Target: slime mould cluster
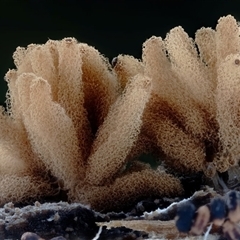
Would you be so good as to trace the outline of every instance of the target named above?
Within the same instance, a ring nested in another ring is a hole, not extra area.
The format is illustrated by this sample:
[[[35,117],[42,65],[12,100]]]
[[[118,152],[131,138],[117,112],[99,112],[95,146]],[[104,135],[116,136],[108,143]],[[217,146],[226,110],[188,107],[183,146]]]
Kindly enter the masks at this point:
[[[57,195],[64,191],[68,201],[86,204],[99,211],[118,209],[134,202],[141,198],[152,196],[178,196],[184,192],[180,181],[177,177],[167,173],[163,167],[152,169],[149,165],[139,161],[139,156],[144,153],[149,153],[162,159],[166,167],[173,171],[188,173],[204,172],[208,176],[214,178],[217,172],[234,171],[230,169],[237,169],[240,153],[239,143],[240,137],[239,110],[240,48],[239,27],[236,20],[231,15],[219,19],[216,29],[202,28],[197,31],[194,39],[190,38],[181,26],[169,31],[165,39],[153,36],[144,43],[141,61],[129,55],[120,55],[111,63],[94,48],[86,44],[77,42],[75,38],[66,38],[59,41],[49,40],[43,45],[31,44],[25,48],[19,46],[13,55],[16,68],[8,71],[5,76],[8,86],[6,109],[2,108],[0,119],[0,153],[0,205],[9,202],[23,202],[27,200]]]

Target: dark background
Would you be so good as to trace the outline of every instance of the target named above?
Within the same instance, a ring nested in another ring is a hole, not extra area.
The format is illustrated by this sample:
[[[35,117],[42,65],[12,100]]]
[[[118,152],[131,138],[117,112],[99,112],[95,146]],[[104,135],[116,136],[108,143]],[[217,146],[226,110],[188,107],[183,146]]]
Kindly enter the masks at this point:
[[[141,48],[142,44],[145,40],[153,35],[164,37],[169,30],[175,26],[182,25],[186,32],[193,37],[196,30],[202,26],[215,28],[218,18],[231,13],[240,22],[240,0],[145,0],[127,0],[129,1],[117,0],[108,1],[92,0],[0,0],[0,104],[4,104],[7,87],[3,77],[9,68],[14,68],[12,54],[17,46],[26,46],[31,43],[44,43],[49,39],[61,39],[65,37],[76,37],[78,41],[85,42],[97,48],[102,53],[111,60],[114,57],[121,53],[130,54],[138,58],[141,58]]]

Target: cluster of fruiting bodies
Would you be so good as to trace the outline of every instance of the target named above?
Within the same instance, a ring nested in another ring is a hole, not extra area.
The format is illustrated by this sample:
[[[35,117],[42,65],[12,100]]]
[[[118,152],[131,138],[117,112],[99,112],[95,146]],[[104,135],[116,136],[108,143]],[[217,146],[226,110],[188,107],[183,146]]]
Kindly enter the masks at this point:
[[[66,38],[60,41],[49,40],[46,44],[31,44],[26,48],[18,47],[13,56],[16,69],[9,70],[4,78],[8,81],[7,108],[1,109],[0,120],[1,143],[0,148],[0,203],[23,201],[61,194],[63,190],[69,201],[89,204],[94,210],[116,210],[149,196],[179,196],[185,191],[178,176],[169,173],[177,172],[186,174],[203,172],[213,179],[217,172],[224,172],[238,165],[240,153],[239,143],[240,139],[239,110],[240,47],[239,28],[237,21],[230,15],[219,19],[216,29],[202,28],[197,31],[194,40],[180,26],[169,31],[165,39],[153,36],[143,44],[142,60],[126,55],[120,55],[114,59],[111,66],[108,60],[94,48],[73,38]],[[140,161],[142,153],[151,155],[165,165],[155,169]]]

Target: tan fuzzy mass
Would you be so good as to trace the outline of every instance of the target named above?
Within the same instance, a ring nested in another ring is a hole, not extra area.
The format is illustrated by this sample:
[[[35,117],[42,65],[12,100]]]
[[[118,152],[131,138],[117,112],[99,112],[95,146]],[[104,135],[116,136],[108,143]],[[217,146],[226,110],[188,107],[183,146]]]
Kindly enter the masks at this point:
[[[0,118],[0,134],[1,132],[0,149],[1,154],[0,157],[0,174],[32,174],[36,171],[42,170],[44,169],[43,165],[39,160],[32,150],[30,143],[28,139],[27,133],[23,127],[23,125],[17,120],[12,119],[7,116],[2,114]]]
[[[179,81],[182,83],[189,95],[205,109],[209,112],[213,112],[214,103],[213,94],[214,85],[209,79],[209,75],[206,67],[204,63],[200,61],[194,41],[187,34],[182,27],[176,27],[171,30],[168,34],[165,40],[166,46],[171,63],[171,67],[174,72],[178,77]]]
[[[18,68],[18,74],[21,74],[21,69],[25,69],[22,67],[28,62],[26,60],[29,58],[32,69],[32,73],[36,74],[38,76],[43,78],[48,81],[51,86],[52,86],[54,95],[54,100],[57,100],[56,92],[55,88],[58,83],[57,66],[54,63],[53,57],[56,57],[52,55],[47,43],[43,45],[38,45],[27,54],[25,62],[24,60],[23,62],[23,66],[21,65]],[[25,70],[25,71],[25,73],[29,72]]]
[[[240,35],[239,27],[236,20],[233,16],[229,15],[228,16],[219,18],[216,28],[216,49],[217,53],[218,65],[220,64],[222,60],[224,60],[227,55],[232,54],[238,53],[240,50],[240,38],[239,33]]]
[[[13,175],[2,175],[0,178],[0,205],[2,205],[8,202],[12,202],[16,203],[23,202],[30,199],[38,199],[45,196],[50,196],[55,194],[59,191],[56,189],[52,188],[50,184],[43,179],[31,176],[19,176],[15,175],[11,174]]]
[[[153,36],[143,44],[142,61],[128,55],[120,55],[114,59],[111,66],[107,59],[94,48],[73,38],[65,38],[59,41],[50,40],[43,44],[32,44],[24,48],[18,47],[13,55],[16,69],[8,71],[5,77],[9,88],[7,93],[6,110],[0,107],[0,204],[10,201],[17,202],[56,194],[60,189],[66,192],[69,200],[89,204],[96,210],[120,210],[124,207],[149,196],[176,196],[182,193],[182,187],[180,181],[162,170],[153,170],[150,166],[136,161],[141,154],[146,153],[159,159],[172,171],[187,173],[203,171],[208,177],[212,177],[217,171],[221,172],[228,171],[230,167],[238,164],[240,159],[240,90],[240,29],[235,19],[230,15],[219,19],[216,29],[202,28],[196,32],[195,39],[190,38],[182,27],[172,28],[165,39]]]
[[[6,82],[7,80],[8,86],[8,90],[6,96],[6,109],[9,116],[14,116],[14,119],[20,121],[18,122],[22,122],[21,113],[21,112],[19,108],[19,98],[17,89],[16,85],[17,75],[17,71],[15,70],[10,70],[6,73],[5,78]]]
[[[31,44],[26,47],[28,48],[21,47],[17,47],[16,51],[13,54],[14,63],[21,73],[26,72],[32,72],[31,59],[29,58],[29,54],[32,50],[41,45],[35,44]]]
[[[65,109],[66,113],[71,119],[75,128],[75,130],[78,135],[79,142],[80,148],[82,152],[83,158],[86,160],[89,154],[90,146],[92,142],[92,138],[90,124],[87,118],[87,112],[84,106],[84,97],[82,65],[82,56],[79,50],[79,45],[75,39],[71,38],[66,38],[58,43],[58,81],[58,85],[54,88],[57,88],[58,99],[58,103]]]
[[[157,146],[156,142],[153,141],[153,137],[151,136],[146,136],[148,135],[144,133],[143,130],[144,127],[142,126],[140,133],[136,142],[127,157],[127,161],[130,161],[134,159],[138,159],[139,157],[140,156],[144,154],[151,154],[154,156],[158,157],[162,153],[161,149]]]
[[[29,164],[27,161],[28,160],[27,155],[24,150],[25,150],[27,144],[24,139],[21,135],[21,133],[15,125],[14,120],[8,118],[2,113],[1,112],[0,121],[0,130],[1,134],[0,147],[0,173],[3,174],[14,174],[19,173],[26,172]]]
[[[93,144],[92,152],[88,160],[87,180],[90,184],[97,185],[101,185],[112,180],[115,174],[122,168],[126,161],[126,158],[137,139],[140,132],[142,121],[142,115],[146,104],[150,96],[151,84],[150,79],[140,75],[137,75],[127,86],[125,91],[117,100],[110,110],[103,124],[98,131],[96,140]]]
[[[197,172],[202,170],[202,167],[205,160],[205,146],[199,139],[184,131],[184,127],[179,122],[176,114],[167,106],[166,102],[162,101],[155,95],[153,95],[147,105],[146,109],[144,113],[143,124],[143,133],[147,135],[167,156],[165,160],[167,164],[171,167],[176,169],[179,171],[187,171]]]
[[[197,172],[202,171],[202,168],[205,161],[205,148],[204,144],[197,139],[187,134],[168,119],[167,119],[162,116],[162,118],[156,125],[156,138],[157,144],[163,151],[168,157],[165,160],[168,165],[172,168],[176,169],[177,171],[181,171],[186,173],[186,171],[191,172]]]
[[[168,84],[167,80],[170,81],[174,81],[174,75],[171,70],[171,66],[169,61],[166,55],[166,52],[163,40],[159,37],[154,36],[149,39],[143,44],[143,51],[142,56],[144,67],[144,73],[148,76],[152,78],[152,82],[153,90],[154,93],[159,94],[163,93],[163,95],[166,90],[166,95],[168,95],[170,90],[171,90]],[[173,85],[173,82],[170,83]]]
[[[239,94],[240,64],[240,54],[230,54],[226,59],[218,68],[218,84],[216,93],[217,115],[217,120],[221,129],[219,129],[220,139],[224,147],[224,151],[231,153],[232,157],[232,162],[233,160],[236,164],[239,160],[240,154],[239,142],[240,128],[240,113],[239,109],[240,105]]]
[[[145,169],[145,170],[134,172],[118,178],[110,185],[103,186],[99,187],[89,186],[85,186],[82,190],[81,187],[78,191],[79,197],[80,199],[84,198],[85,203],[90,205],[93,209],[100,211],[104,210],[107,211],[119,209],[120,211],[123,206],[128,206],[132,204],[138,200],[145,197],[156,196],[175,196],[182,193],[183,191],[182,187],[179,180],[168,174],[162,173],[161,174],[153,170],[149,169]]]
[[[17,115],[18,111],[18,99],[16,83],[16,79],[23,73],[34,73],[36,76],[41,77],[48,81],[52,88],[53,100],[57,102],[57,94],[58,86],[57,88],[58,80],[57,70],[58,60],[58,54],[53,55],[50,49],[54,46],[55,50],[58,41],[53,41],[49,40],[46,44],[42,45],[30,44],[26,49],[24,48],[18,47],[13,55],[14,61],[17,68],[16,70],[10,70],[6,75],[6,79],[8,82],[9,92],[8,101],[11,105],[9,111],[13,112],[15,118],[19,116]]]
[[[216,42],[216,31],[210,28],[201,28],[196,32],[195,37],[195,41],[199,50],[199,56],[202,62],[207,65],[208,73],[209,75],[209,79],[212,83],[213,89],[215,89],[217,84],[216,67],[217,61]]]
[[[144,43],[143,54],[143,61],[145,65],[144,71],[147,76],[151,77],[152,81],[153,89],[153,95],[157,95],[157,97],[164,100],[172,110],[177,117],[178,117],[178,121],[181,121],[187,131],[191,132],[195,136],[201,138],[205,138],[209,130],[208,122],[205,117],[201,108],[201,105],[194,100],[190,95],[189,89],[187,87],[187,83],[179,79],[176,75],[172,70],[172,67],[170,62],[166,55],[164,44],[162,38],[152,37]],[[151,109],[151,99],[148,105]]]
[[[44,79],[37,77],[33,74],[22,74],[18,79],[17,85],[19,93],[24,124],[29,136],[34,152],[39,156],[46,166],[58,179],[63,179],[66,189],[73,188],[78,181],[79,180],[84,178],[85,174],[83,166],[84,164],[79,149],[79,145],[77,135],[72,120],[67,116],[66,112],[59,104],[52,101],[50,85]]]
[[[93,133],[95,134],[98,128],[103,122],[108,112],[111,105],[116,99],[119,94],[119,84],[116,75],[111,71],[111,67],[107,59],[100,54],[95,48],[91,47],[86,44],[80,43],[79,46],[79,52],[82,56],[82,71],[83,75],[82,78],[84,85],[84,90],[85,100],[84,105],[87,110],[88,114],[88,118],[90,122],[92,129]]]
[[[121,88],[124,89],[128,81],[133,77],[138,74],[143,74],[143,70],[144,70],[142,62],[132,56],[128,55],[119,55],[119,56],[113,59],[112,64],[115,66],[113,66],[121,85]]]
[[[79,108],[83,108],[84,96],[83,92],[82,69],[82,58],[79,52],[79,47],[76,40],[71,38],[66,38],[58,43],[58,55],[59,53],[58,59],[59,63],[58,64],[58,101],[60,104],[66,111],[68,115],[73,121],[75,126],[77,131],[80,124],[78,123],[82,117],[80,113]]]
[[[34,47],[28,47],[24,52],[22,48],[17,48],[13,58],[20,59],[17,64],[18,70],[14,73],[18,77],[23,72],[33,72],[36,76],[41,77],[47,81],[51,87],[52,99],[60,104],[65,109],[67,114],[72,120],[77,133],[78,133],[79,142],[81,145],[82,153],[85,160],[89,153],[92,139],[90,125],[87,118],[87,112],[84,106],[84,96],[82,76],[82,55],[80,51],[78,42],[73,38],[65,38],[64,40],[58,41],[49,40],[46,44],[40,45],[34,45]],[[10,76],[12,81],[9,81],[10,91],[9,95],[11,96],[9,101],[13,100],[14,96],[14,81],[12,80],[13,76],[13,72]]]

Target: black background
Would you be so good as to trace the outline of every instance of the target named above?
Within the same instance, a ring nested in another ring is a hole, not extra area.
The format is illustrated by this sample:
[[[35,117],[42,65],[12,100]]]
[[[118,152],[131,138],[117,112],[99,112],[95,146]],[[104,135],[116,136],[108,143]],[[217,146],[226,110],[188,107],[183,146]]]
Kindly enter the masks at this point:
[[[121,53],[130,54],[138,58],[141,58],[141,50],[142,44],[145,40],[153,35],[164,37],[169,30],[176,26],[181,25],[192,38],[196,30],[203,26],[215,28],[218,18],[231,13],[240,22],[240,0],[145,0],[130,0],[126,1],[116,0],[109,1],[89,0],[0,0],[0,104],[3,104],[5,100],[6,84],[4,80],[4,76],[8,69],[14,67],[12,55],[17,46],[26,46],[31,43],[44,43],[49,39],[61,39],[65,37],[75,37],[78,41],[85,42],[95,47],[102,53],[111,60],[114,57]]]

